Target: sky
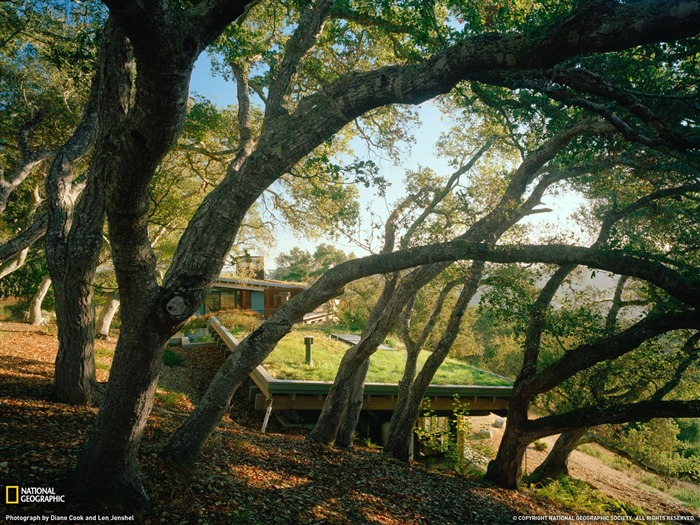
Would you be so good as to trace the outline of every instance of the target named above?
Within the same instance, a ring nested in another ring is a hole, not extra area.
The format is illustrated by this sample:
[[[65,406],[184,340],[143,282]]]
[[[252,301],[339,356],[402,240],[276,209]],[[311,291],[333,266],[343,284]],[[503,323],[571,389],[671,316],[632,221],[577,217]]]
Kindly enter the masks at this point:
[[[385,199],[377,196],[370,191],[360,188],[362,210],[371,205],[374,212],[384,217],[388,216],[390,207],[402,194],[402,181],[405,170],[417,168],[419,164],[429,165],[437,172],[447,173],[451,171],[446,161],[435,156],[435,142],[442,131],[440,113],[429,101],[419,107],[423,126],[416,131],[416,136],[421,138],[411,148],[410,154],[399,167],[387,159],[380,159],[375,156],[371,159],[380,166],[380,174],[391,183]],[[212,73],[209,57],[203,53],[196,63],[191,82],[190,91],[204,96],[220,107],[224,107],[237,104],[234,83]],[[265,256],[266,270],[275,268],[274,258],[283,252],[287,252],[295,246],[312,252],[318,244],[324,242],[333,244],[342,250],[354,252],[358,256],[368,253],[352,243],[322,238],[311,240],[305,239],[289,229],[279,227],[276,232],[277,244],[274,248],[266,250]],[[367,150],[360,141],[352,145],[358,155],[362,157],[362,150]]]
[[[438,109],[429,101],[418,107],[422,123],[421,127],[415,130],[416,143],[412,145],[401,164],[397,165],[388,160],[373,156],[372,160],[379,165],[381,175],[391,183],[384,199],[360,187],[361,210],[369,207],[380,217],[388,216],[391,206],[403,195],[402,180],[406,169],[414,169],[421,165],[431,167],[436,173],[448,174],[452,172],[446,160],[435,155],[435,143],[446,126]],[[236,105],[235,87],[234,83],[212,73],[208,54],[202,54],[196,63],[191,82],[191,93],[197,93],[204,96],[220,107]],[[324,242],[336,245],[339,249],[352,252],[359,257],[368,253],[352,243],[322,238],[312,240],[304,238],[287,228],[278,225],[274,235],[278,241],[276,246],[256,255],[264,255],[266,270],[276,268],[275,259],[280,253],[287,252],[295,246],[313,252],[317,245]],[[561,194],[555,198],[544,199],[544,203],[552,212],[528,217],[524,222],[533,226],[537,230],[545,230],[551,233],[551,229],[555,226],[566,229],[566,225],[573,225],[569,215],[581,204],[581,200],[572,194]],[[352,145],[360,158],[367,150],[363,143],[358,141]]]

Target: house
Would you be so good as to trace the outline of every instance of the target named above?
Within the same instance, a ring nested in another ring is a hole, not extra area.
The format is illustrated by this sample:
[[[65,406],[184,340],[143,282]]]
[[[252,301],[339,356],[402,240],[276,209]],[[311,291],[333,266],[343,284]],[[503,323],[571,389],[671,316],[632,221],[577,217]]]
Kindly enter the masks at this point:
[[[201,313],[206,314],[223,310],[231,310],[236,309],[253,311],[265,318],[269,317],[290,298],[308,288],[309,284],[260,279],[253,279],[234,277],[219,277],[212,285],[205,298]]]

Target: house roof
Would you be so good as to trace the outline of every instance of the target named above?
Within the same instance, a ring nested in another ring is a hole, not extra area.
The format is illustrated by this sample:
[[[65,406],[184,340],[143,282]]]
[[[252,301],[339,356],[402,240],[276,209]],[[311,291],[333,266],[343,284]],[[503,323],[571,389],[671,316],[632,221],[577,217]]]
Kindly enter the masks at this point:
[[[305,290],[310,286],[309,284],[272,280],[248,279],[233,277],[223,277],[219,276],[212,284],[211,286],[228,288],[245,289],[255,291],[267,288],[280,288]]]

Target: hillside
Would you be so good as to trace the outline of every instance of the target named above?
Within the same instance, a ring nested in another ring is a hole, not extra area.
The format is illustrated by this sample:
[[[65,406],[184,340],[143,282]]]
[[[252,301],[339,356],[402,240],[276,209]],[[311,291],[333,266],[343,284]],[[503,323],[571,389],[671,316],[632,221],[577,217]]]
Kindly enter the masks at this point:
[[[159,457],[159,451],[172,430],[181,422],[213,372],[221,358],[214,350],[201,349],[182,354],[185,366],[164,368],[157,399],[141,451],[141,463],[154,506],[152,513],[134,516],[136,522],[151,524],[161,523],[336,524],[491,524],[510,523],[536,516],[562,516],[576,513],[526,493],[499,489],[479,479],[441,473],[416,463],[409,465],[383,457],[376,449],[359,446],[345,452],[308,442],[302,434],[288,433],[273,425],[272,432],[260,435],[258,415],[243,408],[244,396],[240,395],[231,419],[226,419],[207,445],[194,469],[174,469]],[[50,401],[52,369],[56,350],[55,334],[21,324],[1,323],[0,330],[0,475],[4,485],[55,487],[58,494],[66,494],[68,504],[52,507],[46,504],[6,506],[3,517],[66,514],[97,514],[104,510],[71,505],[66,482],[98,409],[73,407]],[[114,343],[98,342],[98,379],[105,380]],[[688,513],[671,502],[661,510],[666,514]],[[51,522],[82,523],[75,520]]]

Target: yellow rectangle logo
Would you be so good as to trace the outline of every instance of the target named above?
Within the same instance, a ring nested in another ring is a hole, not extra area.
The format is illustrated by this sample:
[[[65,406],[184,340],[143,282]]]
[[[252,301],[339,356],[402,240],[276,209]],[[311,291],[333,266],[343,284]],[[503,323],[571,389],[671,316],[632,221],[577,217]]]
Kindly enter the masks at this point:
[[[19,486],[6,486],[6,504],[19,504]]]

